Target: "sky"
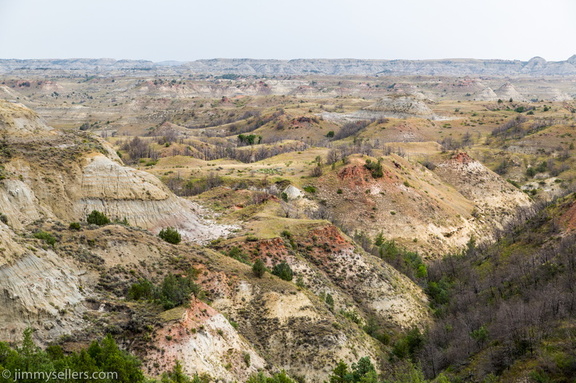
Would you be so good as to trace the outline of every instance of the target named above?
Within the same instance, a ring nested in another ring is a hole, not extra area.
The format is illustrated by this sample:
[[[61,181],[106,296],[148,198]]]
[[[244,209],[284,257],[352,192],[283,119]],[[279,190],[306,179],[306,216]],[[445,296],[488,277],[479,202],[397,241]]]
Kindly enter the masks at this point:
[[[411,59],[472,58],[527,60],[537,55],[551,61],[564,60],[576,53],[576,1],[572,0],[380,0],[211,0],[0,0],[0,58],[100,58],[192,61],[199,59],[223,58],[287,59],[310,58]]]

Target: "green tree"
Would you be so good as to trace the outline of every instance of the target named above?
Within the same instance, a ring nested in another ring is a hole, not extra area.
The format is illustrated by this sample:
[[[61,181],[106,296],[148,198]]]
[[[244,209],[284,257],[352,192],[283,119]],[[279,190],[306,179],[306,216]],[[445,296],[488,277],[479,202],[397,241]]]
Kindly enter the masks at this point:
[[[334,369],[332,373],[329,377],[329,383],[348,383],[352,381],[352,376],[349,371],[348,366],[345,362],[341,360]]]
[[[333,296],[329,293],[327,293],[325,299],[326,304],[331,308],[335,307],[334,306],[334,301]]]
[[[383,232],[379,232],[375,238],[374,241],[374,245],[378,247],[382,246],[385,242],[385,238],[384,237]]]
[[[377,382],[375,368],[371,362],[369,357],[363,357],[358,360],[358,363],[352,364],[352,374],[354,382],[362,382],[366,381],[366,383],[375,381],[372,379],[376,379],[375,382]],[[361,380],[364,378],[369,380]]]
[[[166,310],[170,309],[183,304],[189,302],[192,294],[198,294],[200,290],[198,286],[194,283],[190,277],[184,277],[171,274],[165,277],[157,295],[157,297],[161,302]]]
[[[171,227],[166,227],[168,228],[163,229],[159,232],[158,236],[165,241],[172,244],[177,244],[181,242],[181,236],[179,232],[175,229]]]
[[[88,353],[95,360],[97,365],[101,371],[113,371],[117,373],[117,377],[113,381],[125,383],[141,382],[145,379],[140,368],[140,361],[133,356],[119,349],[114,339],[109,334],[100,342],[93,342],[89,348]]]
[[[291,281],[293,278],[293,272],[289,264],[284,261],[280,263],[275,265],[271,273],[277,276],[286,281]]]
[[[428,383],[428,380],[426,380],[421,369],[419,365],[416,365],[412,363],[408,363],[401,366],[399,370],[394,375],[394,377],[390,380],[386,381],[386,383]],[[444,380],[444,377],[440,378]],[[443,383],[443,380],[439,381]]]
[[[370,171],[373,178],[379,178],[383,177],[383,170],[380,159],[376,162],[371,161],[373,160],[367,159],[365,164],[364,167]]]
[[[252,270],[255,276],[259,278],[262,278],[264,275],[266,271],[266,267],[264,263],[261,259],[257,259],[254,263],[252,267]]]
[[[192,383],[192,380],[184,373],[183,368],[181,362],[177,360],[172,370],[172,371],[164,373],[162,376],[161,383]]]

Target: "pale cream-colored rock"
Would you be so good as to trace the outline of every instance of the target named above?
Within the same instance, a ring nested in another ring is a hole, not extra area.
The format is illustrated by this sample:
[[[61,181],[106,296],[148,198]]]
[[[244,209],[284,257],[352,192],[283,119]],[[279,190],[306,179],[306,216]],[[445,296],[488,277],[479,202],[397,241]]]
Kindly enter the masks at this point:
[[[349,364],[356,362],[359,355],[367,356],[376,361],[376,356],[374,340],[359,331],[358,327],[344,328],[351,325],[333,327],[339,321],[331,312],[319,310],[318,302],[312,302],[310,295],[304,292],[288,291],[263,291],[263,287],[245,282],[241,282],[230,297],[215,300],[212,304],[214,308],[234,318],[239,318],[238,311],[250,311],[250,315],[239,324],[240,328],[252,342],[257,342],[264,353],[277,370],[284,369],[294,375],[305,376],[307,381],[315,383],[324,382],[338,360],[342,360]]]
[[[26,252],[25,248],[15,241],[14,239],[16,235],[7,225],[0,221],[0,267],[1,267],[15,259],[17,259],[21,256]]]
[[[459,153],[451,159],[439,164],[435,170],[436,174],[456,188],[465,197],[474,203],[477,218],[474,223],[476,227],[477,239],[484,240],[490,240],[495,228],[501,229],[514,218],[519,208],[528,208],[532,203],[528,195],[507,182],[498,175],[464,153]]]
[[[318,319],[319,315],[313,310],[313,306],[309,299],[304,294],[300,293],[293,295],[284,295],[274,292],[269,292],[262,295],[265,302],[265,308],[268,314],[266,315],[270,318],[275,318],[285,323],[290,318],[299,318],[304,317],[312,319]]]
[[[303,191],[296,187],[292,185],[289,185],[282,193],[286,193],[287,199],[290,200],[295,200],[304,196],[304,195]]]
[[[20,180],[10,179],[0,180],[0,212],[6,215],[9,224],[15,228],[21,228],[25,225],[42,218],[49,214],[39,203],[33,190],[26,184]]]
[[[527,101],[526,97],[520,93],[517,90],[512,83],[507,82],[501,86],[496,92],[496,93],[500,99],[508,101],[510,99],[517,102],[522,101]]]
[[[390,95],[392,96],[383,97],[375,103],[365,108],[361,111],[357,112],[359,116],[370,117],[381,117],[404,118],[417,117],[433,119],[437,118],[431,109],[421,100],[411,95]]]
[[[164,313],[166,317],[173,314],[180,316],[176,320],[159,331],[157,335],[157,348],[150,350],[147,356],[147,366],[151,374],[155,375],[154,364],[171,367],[178,359],[183,366],[184,371],[190,375],[199,374],[208,374],[224,381],[245,381],[248,377],[264,367],[267,363],[248,342],[242,338],[226,318],[211,307],[198,300],[193,300],[189,308],[177,308]]]
[[[59,134],[48,126],[45,123],[37,114],[21,104],[12,103],[0,100],[0,131],[3,131],[13,137],[32,136],[32,135]]]
[[[498,100],[498,95],[489,87],[487,87],[477,93],[474,94],[473,97],[475,100],[488,101],[493,101]]]
[[[80,220],[94,210],[99,210],[111,218],[121,220],[126,219],[130,224],[148,229],[154,232],[159,232],[162,228],[171,227],[178,228],[185,239],[200,243],[204,243],[223,235],[227,234],[229,227],[212,223],[202,218],[203,211],[198,205],[176,196],[153,175],[123,166],[103,155],[97,154],[88,158],[87,165],[83,167],[79,197],[74,203],[74,215],[76,219]]]
[[[50,251],[39,251],[35,254],[26,254],[11,263],[0,266],[0,324],[0,341],[14,341],[20,339],[24,330],[29,327],[37,329],[39,333],[39,338],[46,342],[54,340],[63,335],[79,329],[84,325],[81,315],[85,309],[82,303],[84,299],[80,291],[81,281],[81,272],[67,260],[63,259]]]

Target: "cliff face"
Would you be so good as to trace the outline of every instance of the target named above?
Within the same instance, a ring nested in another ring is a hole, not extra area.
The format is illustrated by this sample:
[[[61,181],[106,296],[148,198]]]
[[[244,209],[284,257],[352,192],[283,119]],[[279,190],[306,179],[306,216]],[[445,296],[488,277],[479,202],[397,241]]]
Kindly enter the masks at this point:
[[[50,70],[60,73],[90,74],[109,72],[148,76],[151,72],[162,74],[202,73],[217,74],[262,75],[377,75],[407,75],[462,76],[471,75],[494,76],[563,76],[576,75],[576,64],[573,56],[566,61],[550,62],[538,57],[528,61],[510,60],[449,59],[435,60],[369,60],[347,59],[307,59],[285,60],[225,59],[200,60],[170,65],[141,60],[81,59],[59,60],[0,60],[0,73],[8,74],[18,71],[30,72]]]

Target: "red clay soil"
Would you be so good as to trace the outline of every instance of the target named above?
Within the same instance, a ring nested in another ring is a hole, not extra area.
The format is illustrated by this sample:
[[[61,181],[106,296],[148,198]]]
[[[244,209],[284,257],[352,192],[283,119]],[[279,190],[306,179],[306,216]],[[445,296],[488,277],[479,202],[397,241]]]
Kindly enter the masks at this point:
[[[453,161],[464,164],[467,164],[475,161],[474,159],[470,157],[467,153],[463,152],[460,152],[456,154],[450,159]]]
[[[368,169],[361,165],[354,165],[343,168],[339,171],[338,176],[342,181],[348,181],[351,185],[356,186],[360,186],[364,187],[368,185],[371,179],[371,175]]]

